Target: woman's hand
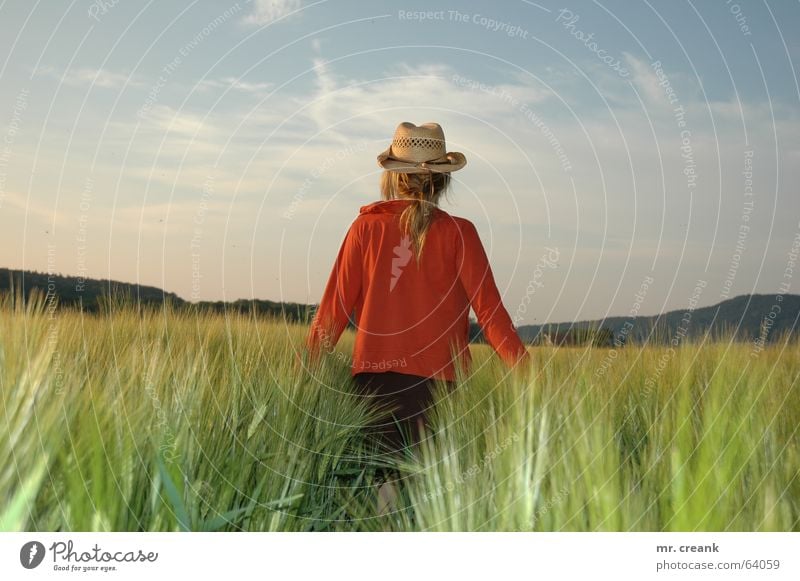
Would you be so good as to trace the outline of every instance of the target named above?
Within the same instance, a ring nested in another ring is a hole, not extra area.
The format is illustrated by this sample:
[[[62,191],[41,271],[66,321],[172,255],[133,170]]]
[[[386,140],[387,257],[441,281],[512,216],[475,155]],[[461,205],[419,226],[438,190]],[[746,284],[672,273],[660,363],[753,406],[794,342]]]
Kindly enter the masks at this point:
[[[305,371],[313,372],[321,363],[321,353],[319,349],[309,349],[306,347],[294,352],[294,357],[293,370],[295,374],[299,374]]]
[[[518,359],[516,363],[512,368],[512,375],[515,381],[526,383],[529,379],[533,371],[533,365],[532,358],[526,349],[524,355]]]

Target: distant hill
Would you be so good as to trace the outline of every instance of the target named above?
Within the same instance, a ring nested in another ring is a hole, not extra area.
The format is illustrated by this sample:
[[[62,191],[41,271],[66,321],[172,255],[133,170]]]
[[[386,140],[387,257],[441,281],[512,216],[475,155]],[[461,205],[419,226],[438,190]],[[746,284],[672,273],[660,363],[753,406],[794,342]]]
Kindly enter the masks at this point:
[[[670,311],[659,315],[630,317],[616,317],[572,323],[567,322],[539,325],[526,325],[516,328],[520,336],[525,342],[539,342],[545,334],[557,334],[588,329],[609,329],[615,343],[653,341],[659,343],[667,343],[674,339],[703,336],[707,331],[712,337],[728,330],[737,340],[750,341],[761,336],[763,323],[767,322],[766,341],[773,339],[784,332],[794,334],[800,331],[798,317],[800,313],[800,295],[783,294],[781,302],[776,300],[776,295],[753,294],[737,296],[715,305],[701,308]]]
[[[257,299],[249,300],[188,302],[177,295],[156,287],[116,281],[74,277],[57,274],[50,275],[34,271],[0,268],[0,292],[9,292],[12,279],[14,287],[22,290],[25,297],[29,297],[32,290],[37,287],[41,292],[58,296],[58,303],[60,307],[74,308],[81,307],[84,311],[92,313],[101,310],[112,301],[127,298],[144,306],[159,306],[166,302],[177,308],[191,308],[218,312],[229,311],[250,312],[254,310],[256,314],[281,317],[292,322],[304,322],[313,306],[294,303],[284,303]]]
[[[800,313],[800,295],[782,295],[782,302],[776,303],[776,295],[753,294],[739,296],[708,307],[698,308],[688,314],[686,310],[677,310],[654,316],[616,317],[587,321],[520,326],[516,329],[525,343],[539,343],[545,335],[562,338],[571,334],[583,336],[586,330],[607,329],[602,336],[612,338],[608,343],[641,342],[648,341],[665,343],[677,336],[695,337],[709,331],[713,336],[729,328],[739,340],[752,340],[760,336],[765,321],[772,321],[766,336],[768,341],[783,332],[797,333]],[[87,312],[98,312],[112,302],[127,297],[143,306],[157,307],[166,302],[177,308],[208,310],[215,312],[236,311],[281,318],[290,322],[309,323],[316,305],[277,302],[257,299],[242,299],[234,301],[212,301],[188,302],[177,295],[155,287],[103,279],[93,279],[23,270],[0,268],[0,292],[8,292],[12,283],[27,298],[34,288],[59,296],[59,307],[73,308],[80,307]],[[480,327],[471,318],[470,325],[470,341],[485,342]]]
[[[26,299],[36,287],[43,292],[58,295],[60,304],[65,305],[78,305],[82,300],[84,309],[88,311],[96,311],[104,295],[129,294],[145,304],[152,303],[161,303],[168,299],[180,304],[183,300],[175,294],[164,291],[160,288],[142,285],[125,283],[117,281],[74,277],[35,271],[0,268],[0,291],[9,291],[13,280],[14,287],[23,290]]]

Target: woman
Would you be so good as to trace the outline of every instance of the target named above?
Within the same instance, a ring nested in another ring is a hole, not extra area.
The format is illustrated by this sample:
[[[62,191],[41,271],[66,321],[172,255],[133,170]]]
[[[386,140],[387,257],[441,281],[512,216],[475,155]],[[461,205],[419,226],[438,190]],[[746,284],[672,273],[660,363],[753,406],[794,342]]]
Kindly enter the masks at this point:
[[[324,345],[331,350],[348,324],[351,312],[355,309],[356,336],[350,372],[362,392],[376,398],[376,403],[393,408],[396,421],[389,421],[375,428],[395,450],[403,446],[403,432],[411,431],[411,446],[417,443],[435,381],[443,381],[452,390],[458,375],[468,372],[470,363],[468,310],[473,307],[486,340],[507,365],[527,373],[531,359],[519,338],[504,307],[484,249],[474,225],[467,219],[453,216],[437,207],[441,196],[450,186],[450,173],[464,167],[467,159],[459,152],[446,152],[444,134],[439,124],[427,123],[420,126],[405,122],[397,127],[390,147],[378,156],[378,163],[384,170],[381,179],[381,201],[361,207],[341,246],[306,342],[313,359]]]

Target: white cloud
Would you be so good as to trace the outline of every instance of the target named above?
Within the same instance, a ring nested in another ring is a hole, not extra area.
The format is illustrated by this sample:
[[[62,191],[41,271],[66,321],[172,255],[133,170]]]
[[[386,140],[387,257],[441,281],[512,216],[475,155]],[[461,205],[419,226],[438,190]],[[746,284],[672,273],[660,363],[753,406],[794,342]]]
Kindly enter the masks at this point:
[[[179,111],[169,106],[158,104],[151,108],[143,118],[145,122],[145,130],[149,126],[158,131],[185,135],[191,138],[213,137],[217,130],[212,117],[195,114],[185,110]]]
[[[443,64],[414,65],[401,62],[383,72],[381,77],[367,80],[338,78],[323,59],[315,58],[315,91],[305,100],[309,117],[316,125],[318,130],[326,132],[341,141],[353,141],[352,134],[345,139],[331,132],[330,126],[347,119],[346,129],[354,134],[370,135],[379,131],[381,135],[392,131],[397,121],[407,120],[419,123],[436,120],[444,125],[444,118],[463,118],[473,116],[479,120],[508,119],[509,113],[513,113],[512,96],[519,108],[543,102],[554,97],[552,92],[531,84],[503,83],[491,86],[479,86],[480,79],[467,79],[453,68]]]
[[[704,99],[699,82],[695,76],[682,71],[675,70],[660,61],[647,62],[625,51],[624,56],[632,72],[632,81],[640,90],[649,104],[663,106],[671,111],[679,103],[686,105]]]
[[[198,89],[202,91],[206,90],[215,89],[235,90],[244,93],[258,95],[264,95],[275,86],[273,83],[265,82],[250,82],[241,80],[234,77],[224,77],[219,79],[205,79],[198,84]]]
[[[21,216],[40,218],[44,224],[61,224],[67,222],[64,212],[59,210],[55,205],[49,206],[36,197],[35,195],[12,191],[6,191],[0,201],[0,209],[3,209],[4,217],[9,218],[9,227],[20,222]],[[5,204],[9,207],[3,208]]]
[[[624,53],[632,73],[632,77],[633,81],[645,95],[650,102],[654,103],[658,103],[665,100],[665,94],[664,90],[659,84],[660,82],[652,67],[642,60],[629,53]]]
[[[72,69],[62,72],[57,71],[54,67],[47,65],[38,68],[35,72],[36,75],[47,76],[58,80],[63,83],[74,86],[89,86],[114,89],[118,89],[126,86],[142,86],[143,84],[140,80],[127,73],[109,71],[105,69],[85,68]]]
[[[300,9],[303,6],[301,0],[255,0],[253,12],[244,18],[243,22],[246,24],[259,26],[268,24],[277,20],[283,18]]]

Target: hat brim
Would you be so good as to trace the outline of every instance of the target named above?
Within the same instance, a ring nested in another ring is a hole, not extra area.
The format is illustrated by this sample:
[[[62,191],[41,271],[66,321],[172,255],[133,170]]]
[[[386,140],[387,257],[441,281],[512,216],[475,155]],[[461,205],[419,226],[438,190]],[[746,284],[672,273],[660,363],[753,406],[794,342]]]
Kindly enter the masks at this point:
[[[391,156],[391,147],[377,156],[378,165],[388,171],[394,171],[400,173],[427,173],[431,171],[439,173],[449,173],[463,168],[466,164],[466,158],[461,152],[449,152],[443,157],[425,162],[416,163],[396,159]]]

